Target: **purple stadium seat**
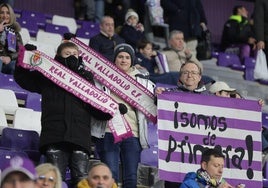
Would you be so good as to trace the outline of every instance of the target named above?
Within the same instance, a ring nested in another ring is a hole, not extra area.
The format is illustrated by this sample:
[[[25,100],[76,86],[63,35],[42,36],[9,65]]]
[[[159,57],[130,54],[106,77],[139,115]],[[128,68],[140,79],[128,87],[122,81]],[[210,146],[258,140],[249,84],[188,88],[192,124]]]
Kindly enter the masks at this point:
[[[37,93],[35,93],[29,92],[28,95],[25,105],[26,108],[28,108],[32,109],[36,111],[41,111],[41,95]]]
[[[157,167],[158,165],[158,147],[154,146],[151,146],[151,147],[147,149],[143,149],[141,153],[141,164]]]
[[[39,30],[38,25],[36,20],[32,19],[32,20],[28,18],[24,18],[20,17],[21,18],[17,18],[17,22],[19,23],[22,28],[27,28],[29,32],[31,37],[36,37],[38,30]]]
[[[30,20],[34,20],[36,21],[38,26],[40,27],[38,28],[44,29],[46,24],[46,18],[45,14],[39,12],[24,10],[21,13],[21,18]]]
[[[254,71],[256,60],[253,58],[247,57],[249,58],[245,58],[244,63],[245,67],[244,74],[245,80],[249,80],[252,81],[256,80],[254,78]]]
[[[29,130],[25,130],[17,129],[9,127],[7,127],[3,129],[1,139],[1,147],[10,148],[14,149],[15,150],[23,150],[21,151],[30,150],[38,150],[39,144],[39,136],[37,132],[35,131]]]
[[[39,136],[37,132],[36,131],[28,130],[24,130],[7,127],[3,129],[1,139],[1,148],[3,148],[16,151],[22,151],[26,153],[30,159],[36,163],[39,163],[41,155],[39,151]]]
[[[93,29],[89,29],[79,28],[78,30],[77,28],[76,35],[78,37],[89,39],[94,36],[98,34],[99,32],[99,30]]]
[[[95,23],[90,21],[82,21],[81,26],[81,28],[89,30],[93,29],[94,30],[98,30],[99,31],[100,30],[100,26],[99,23]]]
[[[49,23],[47,23],[45,27],[45,31],[47,32],[60,34],[63,35],[64,33],[68,33],[70,32],[67,26],[57,25]]]
[[[7,149],[0,148],[0,168],[2,171],[6,163],[10,161],[10,159],[16,156],[25,157],[23,158],[28,158],[28,156],[25,152],[21,151],[5,150]]]
[[[0,73],[0,88],[5,89],[9,89],[15,92],[16,97],[21,100],[26,101],[28,95],[28,91],[21,88],[15,81],[13,75],[6,74]]]
[[[238,65],[242,65],[240,60],[238,56],[234,54],[230,54],[222,52],[220,52],[218,58],[218,65],[220,66],[227,67],[231,66],[235,64]]]

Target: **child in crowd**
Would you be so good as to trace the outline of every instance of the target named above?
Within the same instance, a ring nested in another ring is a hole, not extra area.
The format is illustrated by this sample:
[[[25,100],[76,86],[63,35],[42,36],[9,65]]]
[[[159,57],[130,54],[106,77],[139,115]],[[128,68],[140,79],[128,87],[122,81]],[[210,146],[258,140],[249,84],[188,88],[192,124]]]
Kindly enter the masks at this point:
[[[72,184],[76,185],[81,179],[87,175],[89,166],[89,159],[91,144],[91,138],[90,129],[91,117],[99,114],[102,119],[108,116],[107,120],[112,117],[108,115],[86,103],[79,98],[50,80],[50,77],[46,77],[39,72],[26,69],[18,65],[15,70],[14,77],[17,83],[23,88],[32,92],[36,92],[42,94],[42,113],[41,122],[42,128],[40,138],[40,150],[45,156],[48,162],[57,166],[61,173],[63,181],[65,179],[66,169],[68,165],[71,171]],[[82,78],[94,84],[92,73],[84,69],[84,65],[81,57],[78,56],[79,52],[78,46],[71,42],[64,42],[58,46],[56,55],[54,59],[74,73],[78,74]]]
[[[155,56],[157,55],[156,51],[153,50],[153,46],[151,42],[145,39],[141,40],[140,40],[137,45],[138,53],[137,51],[136,56],[137,60],[135,65],[137,69],[138,69],[142,72],[149,72],[150,75],[153,75],[160,72],[159,71],[156,63]]]
[[[134,50],[136,51],[136,46],[138,41],[145,38],[144,33],[144,26],[140,23],[139,22],[139,17],[137,13],[132,9],[129,9],[126,14],[125,17],[125,23],[122,27],[121,31],[120,32],[120,36],[124,39],[127,44],[131,45]]]

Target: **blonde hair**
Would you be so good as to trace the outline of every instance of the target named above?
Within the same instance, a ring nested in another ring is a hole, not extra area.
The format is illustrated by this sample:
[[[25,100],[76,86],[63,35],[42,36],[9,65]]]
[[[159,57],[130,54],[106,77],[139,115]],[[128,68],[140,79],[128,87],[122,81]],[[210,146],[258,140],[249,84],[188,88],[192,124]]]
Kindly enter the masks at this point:
[[[0,3],[0,9],[1,11],[2,7],[6,7],[8,10],[10,14],[10,23],[7,23],[10,25],[15,27],[16,31],[17,31],[19,32],[21,28],[20,27],[19,23],[17,22],[16,21],[16,16],[13,9],[10,5],[6,3],[2,3],[1,5]]]
[[[36,168],[36,169],[38,176],[43,175],[51,171],[54,171],[56,175],[56,180],[55,187],[53,188],[62,188],[62,180],[61,175],[59,170],[57,166],[50,164],[52,163],[45,163],[38,165]]]

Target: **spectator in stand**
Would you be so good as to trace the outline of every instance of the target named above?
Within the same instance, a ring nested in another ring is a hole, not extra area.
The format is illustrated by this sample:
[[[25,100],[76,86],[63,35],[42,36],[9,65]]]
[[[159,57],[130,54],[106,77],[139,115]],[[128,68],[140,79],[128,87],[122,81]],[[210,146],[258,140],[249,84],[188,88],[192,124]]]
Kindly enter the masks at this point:
[[[144,129],[147,125],[147,120],[144,114],[130,104],[126,102],[115,93],[102,86],[101,88],[108,93],[110,93],[111,97],[118,103],[122,103],[125,109],[124,120],[122,118],[121,114],[116,114],[111,121],[107,124],[106,122],[101,126],[100,124],[96,124],[97,128],[93,129],[93,124],[91,131],[92,135],[96,137],[95,143],[96,149],[101,161],[107,164],[111,170],[114,178],[117,184],[119,181],[119,161],[121,161],[122,169],[122,188],[137,188],[137,173],[138,165],[140,161],[140,155],[143,147],[148,147],[147,139],[147,134],[144,134],[145,129]],[[135,53],[133,48],[129,45],[124,43],[125,44],[120,44],[115,47],[115,65],[122,71],[132,77],[145,87],[151,92],[153,92],[154,86],[149,80],[137,76],[142,73],[136,69],[134,65]],[[120,127],[129,126],[132,136],[129,136],[117,142],[116,141],[112,132],[113,128],[111,126],[115,127],[120,125]]]
[[[37,181],[36,179],[36,184],[38,188],[61,188],[62,186],[62,182],[61,175],[58,168],[50,163],[44,163],[37,166],[36,169],[38,176]]]
[[[78,183],[77,188],[117,188],[117,186],[113,178],[112,177],[112,173],[109,167],[104,163],[100,162],[97,162],[91,166],[88,174],[87,178],[86,178],[82,180]]]
[[[169,38],[169,42],[170,48],[168,48],[161,52],[162,53],[166,56],[169,69],[169,71],[174,71],[178,72],[180,69],[181,65],[187,61],[198,61],[193,54],[191,50],[187,48],[185,43],[184,40],[184,34],[182,31],[174,30],[170,32]]]
[[[41,120],[42,128],[40,138],[40,144],[39,148],[42,154],[44,154],[48,162],[57,166],[61,172],[62,180],[65,181],[66,168],[69,166],[71,173],[72,184],[75,185],[80,181],[80,179],[87,175],[89,166],[89,159],[91,144],[90,124],[92,116],[98,116],[107,120],[111,118],[110,114],[103,113],[99,110],[86,103],[71,93],[56,84],[42,74],[37,71],[32,71],[24,68],[18,65],[15,70],[14,77],[16,82],[23,88],[32,92],[36,92],[42,94],[42,115]],[[56,55],[54,59],[75,74],[79,75],[83,79],[90,83],[94,84],[93,75],[89,71],[85,70],[82,58],[78,56],[79,50],[75,44],[71,42],[64,42],[58,46]]]
[[[266,55],[267,58],[268,56],[268,19],[267,21],[268,13],[268,1],[266,0],[257,0],[255,1],[254,16],[254,31],[256,36],[257,44],[257,49],[263,49]],[[268,65],[268,60],[267,63]]]
[[[35,188],[36,184],[35,183],[37,176],[37,175],[34,164],[33,163],[30,159],[17,156],[13,158],[7,163],[6,163],[2,170],[1,175],[1,188],[18,188],[16,187],[25,188]]]
[[[13,74],[15,69],[16,60],[18,56],[18,46],[23,44],[22,43],[22,39],[20,33],[19,33],[21,29],[20,25],[16,21],[16,16],[12,7],[8,4],[5,3],[0,5],[0,71],[6,74]]]
[[[223,154],[219,151],[215,149],[207,149],[202,153],[201,162],[201,168],[196,171],[198,172],[191,172],[187,173],[183,182],[180,188],[201,188],[205,187],[222,188],[235,188],[226,182],[224,178],[222,178],[225,158]],[[238,184],[237,188],[242,188],[243,186]]]
[[[202,81],[201,81],[203,69],[203,67],[201,63],[197,61],[187,61],[181,66],[180,71],[180,75],[177,88],[172,88],[168,89],[163,87],[157,87],[155,90],[155,95],[160,94],[165,91],[173,91],[188,92],[192,93],[201,94],[207,93],[206,88]],[[178,188],[180,184],[180,183],[165,181],[165,188]]]
[[[170,31],[177,30],[181,30],[184,34],[185,40],[187,44],[187,48],[191,49],[192,52],[194,57],[196,57],[196,48],[198,43],[197,38],[201,37],[202,30],[207,30],[207,21],[201,0],[161,0],[161,6],[162,6],[170,28]]]
[[[74,0],[75,19],[80,20],[94,21],[95,17],[95,1],[93,0]]]
[[[231,15],[224,25],[224,27],[221,40],[221,50],[223,51],[234,48],[234,47],[238,48],[238,52],[237,52],[241,60],[243,61],[245,57],[255,56],[254,51],[256,47],[256,41],[252,27],[248,19],[248,12],[246,8],[242,5],[238,5],[233,8],[233,15]]]
[[[137,13],[132,9],[129,9],[126,14],[125,17],[125,22],[120,31],[120,36],[124,39],[127,44],[131,45],[134,50],[136,51],[137,42],[140,40],[145,38],[144,33],[144,28],[142,24],[140,23],[139,22],[139,17]]]
[[[110,61],[113,62],[114,58],[114,47],[117,45],[125,42],[123,38],[116,34],[114,28],[114,20],[112,17],[108,16],[104,16],[101,21],[100,26],[100,33],[90,39],[89,46],[98,52],[105,57]]]
[[[138,52],[136,54],[137,61],[135,63],[135,67],[141,71],[142,72],[146,72],[150,74],[151,75],[158,73],[158,68],[156,62],[155,57],[157,54],[157,52],[153,50],[153,44],[149,41],[145,39],[141,39],[137,44],[137,48]]]

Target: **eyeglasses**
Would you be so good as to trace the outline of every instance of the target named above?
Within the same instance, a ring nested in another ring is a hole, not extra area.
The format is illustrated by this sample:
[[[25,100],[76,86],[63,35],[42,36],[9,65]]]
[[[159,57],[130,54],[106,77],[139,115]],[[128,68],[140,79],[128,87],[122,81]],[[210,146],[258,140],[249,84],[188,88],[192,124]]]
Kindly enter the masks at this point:
[[[193,76],[199,75],[201,73],[197,71],[181,71],[181,74],[184,75],[190,75],[191,74]]]
[[[55,182],[55,178],[53,177],[47,177],[43,175],[41,176],[40,177],[39,175],[38,180],[42,181],[46,181],[45,180],[51,183],[54,183]]]

